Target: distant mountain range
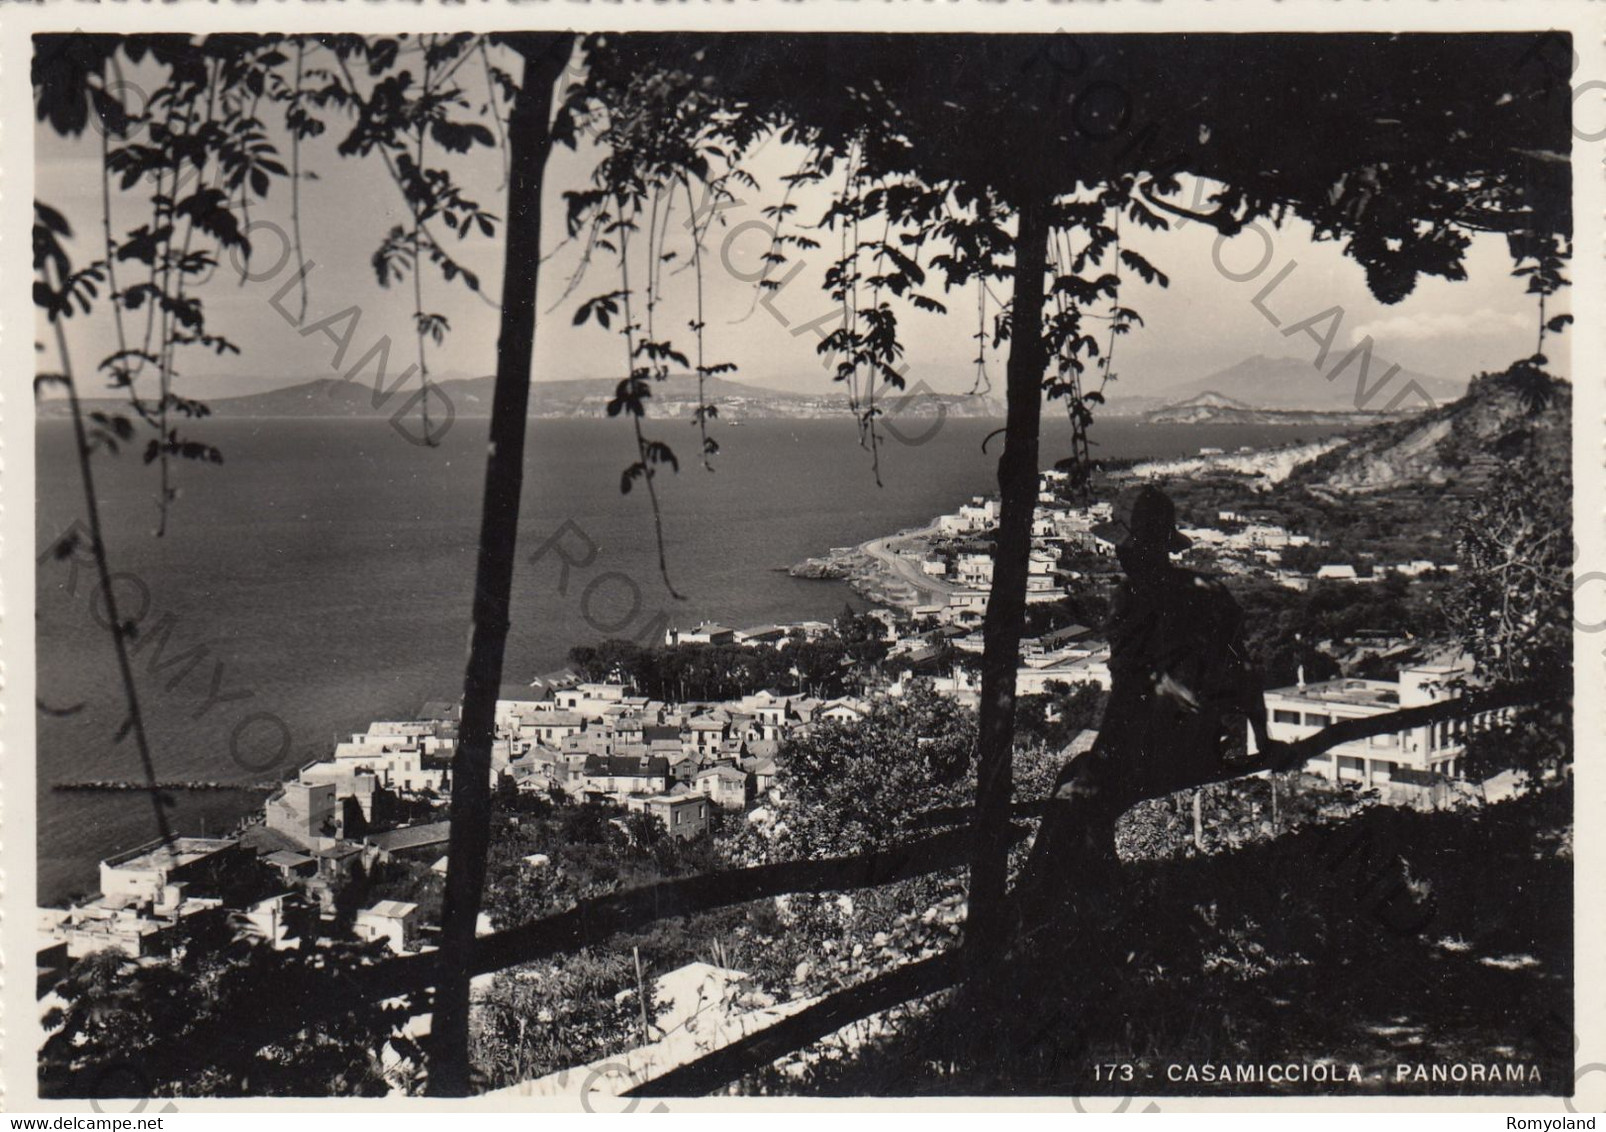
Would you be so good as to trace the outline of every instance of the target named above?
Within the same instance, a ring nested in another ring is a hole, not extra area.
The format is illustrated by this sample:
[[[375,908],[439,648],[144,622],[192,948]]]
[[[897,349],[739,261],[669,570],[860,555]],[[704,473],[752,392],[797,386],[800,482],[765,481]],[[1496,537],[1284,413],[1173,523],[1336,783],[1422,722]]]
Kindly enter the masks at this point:
[[[1414,380],[1435,404],[1445,404],[1462,396],[1468,381],[1446,379],[1401,368],[1384,386],[1379,384],[1390,363],[1374,355],[1366,379],[1372,395],[1356,406],[1359,358],[1330,382],[1326,376],[1344,356],[1335,349],[1322,369],[1315,368],[1310,357],[1271,357],[1256,355],[1208,375],[1180,383],[1160,395],[1125,397],[1113,386],[1110,395],[1110,411],[1117,415],[1136,415],[1185,406],[1200,397],[1216,398],[1221,409],[1356,413],[1384,411],[1394,397]],[[1395,410],[1410,412],[1423,408],[1420,397],[1408,396]]]
[[[375,393],[372,382],[321,379],[245,396],[213,398],[206,403],[218,418],[386,418],[416,405],[417,381],[412,379],[387,396]],[[705,379],[703,394],[724,422],[779,418],[802,419],[843,415],[848,411],[846,391],[839,385],[828,385],[818,393],[793,393],[711,377]],[[603,418],[619,384],[613,378],[586,378],[532,383],[528,415],[539,418]],[[928,417],[943,411],[952,416],[990,417],[1003,415],[1003,404],[995,397],[921,392],[882,394],[882,406],[887,416]],[[699,402],[696,378],[690,375],[674,375],[653,384],[647,412],[656,419],[690,418]],[[493,398],[494,376],[433,381],[434,390],[449,400],[459,417],[489,417]],[[126,400],[84,399],[85,410],[115,411],[126,406]],[[58,417],[67,414],[66,401],[46,401],[39,404],[40,417]],[[440,403],[432,394],[432,409]]]
[[[1437,405],[1453,401],[1465,392],[1466,384],[1402,369],[1357,412],[1356,403],[1357,364],[1331,382],[1305,358],[1256,356],[1214,373],[1178,384],[1158,395],[1124,396],[1121,387],[1112,385],[1104,414],[1113,417],[1143,417],[1156,423],[1342,423],[1388,419],[1377,415],[1413,380]],[[206,399],[218,417],[310,417],[381,418],[393,415],[417,393],[416,379],[406,381],[376,407],[372,378],[360,382],[323,378],[258,393]],[[810,382],[814,391],[798,393],[720,378],[707,378],[704,392],[723,420],[832,417],[847,413],[847,391],[839,384],[819,379]],[[618,383],[614,378],[592,377],[532,383],[529,412],[532,417],[602,417]],[[925,392],[929,384],[910,375],[917,393],[882,396],[886,414],[928,418],[940,412],[959,417],[1003,417],[1002,385],[982,394]],[[698,403],[695,376],[679,373],[653,385],[648,415],[660,418],[689,418]],[[489,416],[494,377],[447,378],[433,383],[462,417]],[[952,367],[930,367],[930,382],[953,387],[966,376]],[[50,400],[38,404],[42,417],[63,416],[66,402]],[[124,403],[112,399],[87,399],[86,408],[114,410]],[[1376,387],[1388,365],[1374,358],[1368,382]],[[1422,409],[1419,397],[1406,397],[1393,415]]]
[[[1495,476],[1515,458],[1532,459],[1532,474],[1564,483],[1570,466],[1572,385],[1567,381],[1518,365],[1504,373],[1483,375],[1471,381],[1463,397],[1411,414],[1369,416],[1369,425],[1312,443],[1301,442],[1262,450],[1142,462],[1147,476],[1190,477],[1217,471],[1266,477],[1266,482],[1297,486],[1331,499],[1400,491],[1451,500],[1475,497],[1488,492]],[[1262,413],[1287,419],[1316,417],[1324,414],[1252,410],[1218,394],[1206,394],[1175,407],[1179,412]]]
[[[1257,408],[1214,391],[1207,391],[1180,402],[1140,414],[1140,420],[1150,424],[1279,424],[1321,426],[1360,424],[1366,425],[1401,419],[1410,414],[1403,412],[1387,413],[1334,410],[1298,410]]]

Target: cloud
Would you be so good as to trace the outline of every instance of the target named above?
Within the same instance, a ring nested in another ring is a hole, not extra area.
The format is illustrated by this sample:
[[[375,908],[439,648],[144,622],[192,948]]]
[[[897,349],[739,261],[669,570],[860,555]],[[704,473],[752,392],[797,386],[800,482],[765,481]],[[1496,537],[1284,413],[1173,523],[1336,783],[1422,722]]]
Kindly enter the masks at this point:
[[[1354,326],[1352,332],[1354,342],[1369,336],[1379,345],[1392,341],[1424,341],[1467,336],[1498,337],[1518,332],[1531,333],[1535,331],[1537,314],[1533,311],[1497,311],[1490,307],[1468,312],[1434,312],[1409,315],[1401,314]]]

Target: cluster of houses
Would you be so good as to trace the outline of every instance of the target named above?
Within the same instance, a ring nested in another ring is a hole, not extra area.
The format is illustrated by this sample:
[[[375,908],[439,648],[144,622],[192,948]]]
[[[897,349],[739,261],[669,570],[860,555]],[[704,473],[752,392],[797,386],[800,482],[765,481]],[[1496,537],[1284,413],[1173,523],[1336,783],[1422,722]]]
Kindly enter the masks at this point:
[[[100,896],[65,910],[41,909],[45,944],[40,959],[41,974],[56,965],[51,958],[66,962],[108,949],[134,958],[159,952],[191,917],[218,912],[223,902],[217,896],[190,892],[196,882],[204,883],[208,869],[239,850],[237,839],[181,837],[170,842],[156,841],[115,855],[100,862]]]
[[[1021,640],[1021,660],[1016,673],[1016,695],[1045,695],[1053,684],[1093,683],[1107,690],[1111,687],[1110,646],[1103,634],[1086,626],[1073,624]],[[955,661],[939,669],[931,665],[946,653],[959,652],[980,655],[985,647],[981,632],[946,624],[926,631],[910,629],[894,643],[888,657],[905,657],[910,663],[909,674],[886,689],[892,696],[903,696],[911,679],[928,679],[935,691],[975,710],[980,704],[980,679],[971,666]]]
[[[1306,591],[1315,580],[1365,584],[1393,574],[1414,578],[1436,571],[1454,572],[1455,564],[1439,564],[1424,559],[1376,565],[1368,574],[1345,562],[1322,563],[1311,573],[1284,567],[1284,551],[1318,545],[1311,537],[1288,530],[1266,514],[1221,509],[1214,525],[1179,527],[1196,546],[1210,551],[1215,568],[1225,573],[1263,576],[1291,589]],[[985,540],[999,524],[999,501],[976,496],[956,512],[936,517],[933,540],[914,540],[901,552],[918,562],[920,575],[934,583],[935,602],[913,606],[914,617],[974,628],[983,620],[993,576],[992,546]],[[1080,572],[1062,567],[1067,552],[1114,557],[1115,544],[1104,525],[1112,518],[1112,506],[1106,500],[1083,505],[1066,498],[1067,473],[1052,468],[1042,473],[1031,528],[1032,546],[1027,587],[1028,604],[1055,602],[1067,596],[1067,583],[1080,579]]]
[[[298,948],[327,934],[325,924],[335,918],[331,887],[360,860],[371,864],[389,853],[377,844],[334,844],[327,838],[298,852],[282,849],[267,850],[250,836],[178,837],[154,840],[101,861],[99,895],[65,909],[40,909],[41,947],[37,962],[42,991],[73,961],[93,953],[111,951],[132,959],[169,954],[204,918],[225,923],[228,933],[250,932],[277,949]],[[416,905],[397,901],[382,901],[356,912],[353,930],[358,939],[386,938],[397,951],[417,947]],[[282,874],[280,890],[230,906],[223,895],[254,860]]]
[[[824,700],[805,695],[762,691],[733,700],[705,703],[669,703],[635,695],[622,683],[577,683],[565,688],[504,686],[497,705],[497,746],[492,771],[506,774],[518,789],[546,793],[557,789],[570,797],[611,802],[658,817],[672,835],[690,838],[707,828],[713,807],[739,811],[776,792],[781,741],[826,721],[855,721],[868,713],[869,703],[853,697]]]
[[[380,721],[336,744],[329,758],[309,762],[268,796],[259,815],[230,837],[180,837],[139,846],[100,863],[100,894],[71,908],[40,910],[45,940],[41,973],[97,951],[113,950],[135,958],[168,952],[191,916],[228,916],[281,947],[323,935],[319,923],[335,919],[338,894],[353,873],[396,855],[439,857],[450,837],[450,822],[443,817],[458,729],[456,704],[430,703],[414,719]],[[658,818],[671,835],[691,839],[709,827],[714,808],[739,812],[776,793],[781,740],[827,721],[854,721],[868,713],[869,704],[856,698],[826,699],[764,691],[725,702],[672,704],[637,696],[621,682],[588,683],[566,673],[502,688],[496,705],[491,785],[611,803]],[[396,951],[420,948],[416,905],[385,899],[356,912],[354,930],[358,938],[386,940]],[[228,875],[256,863],[283,888],[242,908],[223,907]]]
[[[979,701],[979,680],[959,664],[935,672],[920,665],[953,650],[978,653],[995,568],[990,537],[1000,521],[998,500],[977,496],[952,513],[937,516],[929,531],[904,540],[898,552],[911,560],[929,584],[930,601],[904,606],[906,617],[890,624],[891,656],[908,655],[924,675],[933,675],[937,690],[973,706]],[[1395,574],[1411,578],[1456,567],[1423,560],[1376,565],[1368,575],[1347,562],[1323,563],[1308,573],[1284,567],[1285,551],[1318,545],[1311,537],[1287,529],[1267,513],[1221,509],[1214,525],[1179,527],[1195,546],[1210,552],[1213,569],[1230,574],[1258,576],[1295,590],[1307,590],[1315,580],[1363,584]],[[1068,473],[1053,468],[1041,473],[1032,524],[1026,599],[1029,604],[1055,602],[1067,597],[1068,584],[1084,577],[1078,570],[1065,568],[1070,557],[1090,555],[1113,558],[1116,548],[1109,525],[1114,510],[1108,501],[1080,503],[1068,498]],[[1052,682],[1110,684],[1108,643],[1092,628],[1071,625],[1023,642],[1016,694],[1041,694]]]
[[[1221,572],[1268,576],[1284,587],[1301,591],[1308,590],[1313,581],[1330,581],[1362,584],[1378,581],[1392,573],[1413,579],[1436,571],[1455,572],[1456,564],[1439,564],[1424,559],[1375,565],[1369,573],[1363,573],[1352,563],[1336,562],[1319,564],[1313,572],[1304,572],[1284,567],[1284,550],[1322,545],[1308,536],[1291,532],[1266,516],[1223,509],[1217,513],[1218,527],[1179,527],[1195,545],[1210,549]]]
[[[228,914],[280,947],[310,936],[297,918],[334,919],[337,895],[353,872],[396,854],[441,854],[451,831],[443,813],[458,730],[458,704],[427,703],[414,719],[376,721],[282,783],[265,802],[261,816],[227,838],[182,837],[141,846],[101,862],[101,894],[68,910],[42,910],[49,947],[63,962],[109,948],[133,957],[162,953],[192,916]],[[828,700],[767,690],[725,701],[677,703],[649,699],[620,682],[586,682],[566,672],[500,689],[490,764],[491,785],[616,805],[655,817],[673,837],[693,838],[708,830],[716,810],[739,812],[777,796],[782,741],[830,721],[853,722],[869,714],[870,703],[854,696]],[[984,537],[998,525],[998,502],[978,497],[934,523],[945,553],[917,540],[911,554],[945,601],[903,610],[871,610],[884,627],[891,658],[904,657],[912,673],[932,680],[937,691],[971,707],[979,704],[979,681],[954,653],[978,653],[994,562]],[[1333,720],[1368,715],[1454,693],[1448,669],[1406,668],[1397,685],[1350,678],[1269,691],[1272,737],[1296,739]],[[1333,780],[1402,790],[1461,776],[1466,730],[1446,727],[1385,736],[1337,748],[1314,769]],[[1061,567],[1067,551],[1114,554],[1101,526],[1112,517],[1109,503],[1077,505],[1064,500],[1065,472],[1044,471],[1032,529],[1028,602],[1059,601],[1076,574]],[[1332,563],[1307,576],[1280,569],[1282,552],[1312,541],[1254,514],[1221,511],[1218,526],[1183,528],[1196,545],[1209,548],[1223,568],[1269,572],[1284,584],[1304,588],[1313,578],[1363,582],[1352,566]],[[1055,683],[1111,685],[1109,643],[1093,628],[1072,624],[1023,640],[1016,694],[1043,694]],[[737,630],[706,622],[688,630],[668,629],[666,645],[783,645],[799,632],[812,639],[832,631],[823,621]],[[416,907],[403,901],[381,901],[356,913],[355,933],[405,951],[420,947]],[[284,890],[241,909],[223,908],[217,878],[251,859],[272,871]],[[1417,560],[1378,569],[1414,577],[1443,567]],[[908,677],[885,690],[895,697],[906,693]]]
[[[759,645],[782,646],[796,634],[802,634],[806,639],[814,640],[831,633],[833,628],[829,623],[815,620],[807,620],[783,625],[768,624],[741,629],[733,629],[714,622],[703,622],[688,630],[671,625],[665,630],[664,642],[665,646],[688,645],[702,645],[754,647]]]
[[[427,704],[415,720],[372,722],[367,730],[336,744],[330,758],[306,763],[266,799],[259,819],[248,820],[234,836],[160,839],[101,861],[99,895],[64,910],[43,910],[46,949],[64,962],[107,949],[135,958],[166,953],[183,934],[177,930],[196,915],[217,915],[283,949],[321,938],[337,913],[337,895],[358,868],[367,869],[399,853],[437,852],[449,840],[450,826],[437,812],[456,740],[455,705]],[[416,906],[398,901],[383,901],[355,913],[354,932],[361,939],[387,939],[396,950],[417,947]],[[244,875],[270,878],[279,890],[238,907],[225,907],[221,894]]]
[[[999,518],[999,501],[977,496],[953,513],[938,516],[932,524],[933,538],[947,544],[942,550],[920,539],[910,543],[900,552],[917,562],[921,577],[938,584],[930,588],[939,601],[914,605],[911,611],[916,618],[972,628],[980,625],[985,616],[994,565],[991,545],[982,539],[996,528]],[[1062,552],[1067,548],[1098,550],[1095,528],[1111,518],[1111,505],[1105,501],[1083,506],[1066,501],[1061,494],[1068,476],[1053,468],[1040,476],[1040,493],[1033,517],[1027,593],[1028,604],[1052,603],[1067,597],[1067,583],[1081,577],[1078,572],[1061,568]]]

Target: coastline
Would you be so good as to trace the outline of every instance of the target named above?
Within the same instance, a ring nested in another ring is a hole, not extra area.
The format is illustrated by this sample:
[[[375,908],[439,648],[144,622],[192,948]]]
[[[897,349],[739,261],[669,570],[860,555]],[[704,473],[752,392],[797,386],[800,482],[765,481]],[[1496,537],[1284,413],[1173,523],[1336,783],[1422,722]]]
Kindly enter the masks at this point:
[[[921,606],[946,605],[950,595],[970,589],[946,579],[923,574],[917,565],[939,536],[939,518],[921,527],[903,529],[895,534],[875,537],[851,547],[833,547],[824,555],[810,557],[786,569],[791,576],[804,579],[841,581],[866,600],[907,612]],[[1268,486],[1282,482],[1299,467],[1349,442],[1348,435],[1337,434],[1320,439],[1224,452],[1202,451],[1195,456],[1149,458],[1106,474],[1115,481],[1191,476],[1225,472],[1263,481]]]
[[[382,423],[302,421],[275,431],[242,419],[207,423],[231,460],[215,473],[186,472],[184,521],[161,547],[142,537],[144,497],[136,476],[114,477],[106,488],[118,568],[144,579],[158,605],[152,623],[172,614],[173,650],[210,648],[210,655],[185,684],[150,701],[163,780],[228,780],[230,731],[247,713],[272,708],[299,741],[277,768],[288,775],[305,750],[370,720],[403,713],[462,679],[456,650],[436,646],[456,638],[468,599],[461,567],[481,486],[471,431],[458,430],[431,454],[402,442]],[[920,605],[942,587],[918,575],[918,557],[897,572],[899,541],[929,530],[931,517],[992,486],[996,470],[978,455],[989,422],[954,420],[933,444],[902,448],[887,488],[865,497],[863,468],[837,456],[838,429],[829,422],[756,421],[722,455],[721,476],[682,480],[672,500],[686,560],[706,563],[700,594],[689,609],[672,608],[656,593],[656,561],[639,549],[639,514],[618,504],[614,453],[595,441],[612,422],[555,421],[532,452],[530,473],[543,488],[530,494],[525,524],[532,556],[558,530],[571,560],[584,561],[588,539],[599,551],[590,570],[574,566],[566,594],[558,589],[563,563],[555,549],[518,574],[520,615],[508,643],[509,668],[537,672],[561,667],[568,648],[611,635],[584,618],[615,626],[639,588],[642,609],[616,636],[635,637],[664,613],[688,624],[700,619],[750,624],[832,617],[851,596],[883,606]],[[48,903],[96,886],[99,859],[151,837],[149,809],[134,793],[48,790],[50,782],[124,778],[129,768],[103,741],[120,722],[114,700],[96,698],[74,718],[44,718],[36,751],[44,786],[38,799],[39,895]],[[88,612],[86,588],[66,589],[66,566],[40,569],[40,609],[52,636],[41,644],[41,680],[67,697],[83,698],[112,672],[103,630]],[[1110,424],[1102,441],[1106,458],[1177,456],[1203,445],[1275,447],[1291,430]],[[71,524],[79,502],[56,469],[70,454],[64,433],[45,427],[37,518],[41,541]],[[187,834],[229,829],[254,806],[238,791],[176,792],[175,826]],[[786,564],[849,542],[858,558],[839,562],[825,575],[844,587],[806,585]],[[220,664],[226,690],[249,689],[255,698],[193,719]],[[422,506],[439,517],[429,539],[397,544],[390,527]],[[810,482],[802,509],[755,487]],[[375,594],[410,602],[408,618],[374,617]],[[271,761],[276,734],[258,725],[251,756]],[[322,468],[316,490],[299,488],[301,461],[311,458]],[[411,578],[422,567],[443,581],[420,601]],[[739,513],[743,536],[699,517]],[[375,441],[354,446],[342,439],[354,427]],[[240,769],[241,780],[266,776]]]
[[[850,548],[834,548],[822,557],[812,557],[788,569],[788,573],[798,578],[842,581],[862,597],[875,603],[907,611],[923,605],[943,604],[948,596],[965,588],[940,578],[923,575],[914,563],[923,557],[930,540],[938,535],[938,523],[934,520],[923,527],[903,529],[895,534],[873,538]],[[920,553],[912,556],[907,552],[918,548]]]

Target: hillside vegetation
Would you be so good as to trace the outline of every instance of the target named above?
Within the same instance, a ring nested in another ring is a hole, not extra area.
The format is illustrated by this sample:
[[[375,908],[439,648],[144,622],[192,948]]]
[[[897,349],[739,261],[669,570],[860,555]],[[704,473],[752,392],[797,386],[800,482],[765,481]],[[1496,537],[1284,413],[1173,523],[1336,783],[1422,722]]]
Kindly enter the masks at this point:
[[[1302,466],[1289,478],[1292,485],[1335,494],[1375,493],[1404,488],[1435,488],[1450,496],[1469,497],[1479,494],[1502,464],[1532,447],[1532,455],[1545,465],[1564,468],[1570,459],[1571,385],[1522,362],[1506,371],[1474,377],[1464,397],[1399,422],[1381,424],[1356,434],[1350,442]]]

